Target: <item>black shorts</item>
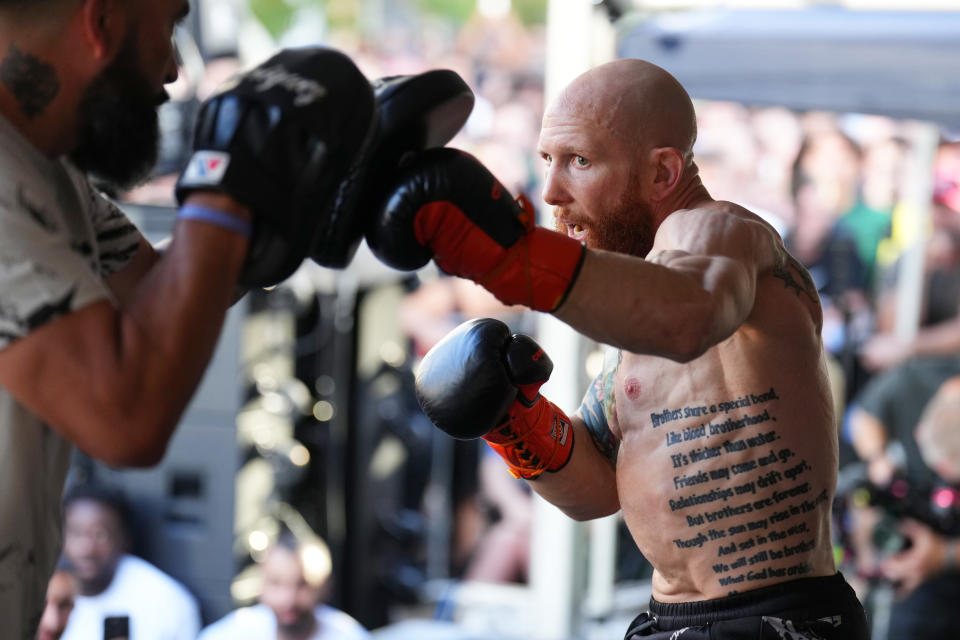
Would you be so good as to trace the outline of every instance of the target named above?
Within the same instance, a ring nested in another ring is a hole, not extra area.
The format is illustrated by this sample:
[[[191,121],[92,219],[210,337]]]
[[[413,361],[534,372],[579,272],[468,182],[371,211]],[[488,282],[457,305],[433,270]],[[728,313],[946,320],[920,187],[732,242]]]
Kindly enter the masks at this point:
[[[869,633],[864,611],[854,592],[838,572],[833,576],[800,579],[717,599],[682,603],[662,603],[651,599],[649,611],[641,614],[632,623],[624,639],[650,638],[656,640],[719,640],[723,639],[752,640],[868,640]]]

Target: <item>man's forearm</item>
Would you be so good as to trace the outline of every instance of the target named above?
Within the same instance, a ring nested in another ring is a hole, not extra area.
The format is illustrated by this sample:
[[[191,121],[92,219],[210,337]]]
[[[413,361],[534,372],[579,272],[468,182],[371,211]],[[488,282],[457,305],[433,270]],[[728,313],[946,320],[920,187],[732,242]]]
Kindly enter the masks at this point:
[[[921,329],[910,342],[910,350],[912,354],[921,356],[934,355],[945,355],[960,351],[960,318],[958,318]]]
[[[227,309],[233,303],[236,278],[245,256],[247,240],[241,236],[199,223],[181,221],[169,249],[141,281],[130,304],[121,314],[121,330],[118,348],[118,371],[136,371],[129,379],[131,397],[143,392],[166,398],[170,403],[170,410],[178,415],[191,397],[211,357],[220,333]]]
[[[528,483],[531,488],[570,517],[579,521],[583,521],[607,516],[619,511],[620,505],[616,481],[616,471],[609,461],[594,447],[591,437],[579,419],[572,418],[574,445],[570,459],[565,467],[556,473],[545,473]]]
[[[855,408],[851,415],[852,443],[857,454],[861,459],[868,462],[884,455],[887,441],[886,431],[882,423],[873,416],[861,408]]]

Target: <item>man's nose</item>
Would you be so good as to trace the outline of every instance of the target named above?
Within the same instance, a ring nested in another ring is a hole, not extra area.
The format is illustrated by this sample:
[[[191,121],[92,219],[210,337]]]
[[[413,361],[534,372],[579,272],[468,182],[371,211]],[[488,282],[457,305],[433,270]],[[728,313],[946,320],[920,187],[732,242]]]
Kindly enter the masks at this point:
[[[183,63],[181,51],[185,38],[189,37],[181,27],[176,27],[173,34],[170,39],[170,49],[167,58],[166,67],[164,75],[164,84],[169,84],[174,82],[178,79],[180,67]]]
[[[179,74],[178,57],[177,55],[171,55],[168,61],[168,65],[164,77],[164,84],[169,84],[175,82],[178,78]]]
[[[569,193],[565,187],[563,179],[560,173],[554,166],[549,166],[545,172],[542,193],[542,197],[545,203],[552,206],[562,205],[568,203],[570,199]]]

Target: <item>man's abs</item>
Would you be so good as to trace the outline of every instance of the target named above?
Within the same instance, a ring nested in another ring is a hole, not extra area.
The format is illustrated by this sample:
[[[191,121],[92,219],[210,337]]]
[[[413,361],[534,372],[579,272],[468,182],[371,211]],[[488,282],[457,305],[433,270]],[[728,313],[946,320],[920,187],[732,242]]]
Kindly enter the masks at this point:
[[[618,491],[625,520],[642,552],[655,567],[654,597],[663,602],[710,599],[803,577],[834,574],[829,519],[837,469],[837,439],[828,384],[818,338],[808,319],[796,314],[777,323],[761,316],[759,324],[744,325],[737,333],[696,360],[682,364],[663,359],[624,354],[616,375],[616,409],[622,436],[617,468]]]

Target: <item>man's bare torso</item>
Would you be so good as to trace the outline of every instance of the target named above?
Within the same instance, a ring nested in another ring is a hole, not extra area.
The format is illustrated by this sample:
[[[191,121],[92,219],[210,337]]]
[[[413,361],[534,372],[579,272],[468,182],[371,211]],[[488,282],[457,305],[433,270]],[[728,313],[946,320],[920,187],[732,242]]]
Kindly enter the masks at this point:
[[[829,519],[837,468],[837,434],[819,334],[820,308],[803,270],[784,253],[783,264],[759,275],[753,312],[733,335],[691,362],[679,363],[663,358],[621,353],[614,380],[615,418],[611,427],[621,441],[617,465],[617,486],[624,518],[641,551],[656,568],[653,584],[656,599],[668,602],[716,598],[797,578],[834,574]]]

